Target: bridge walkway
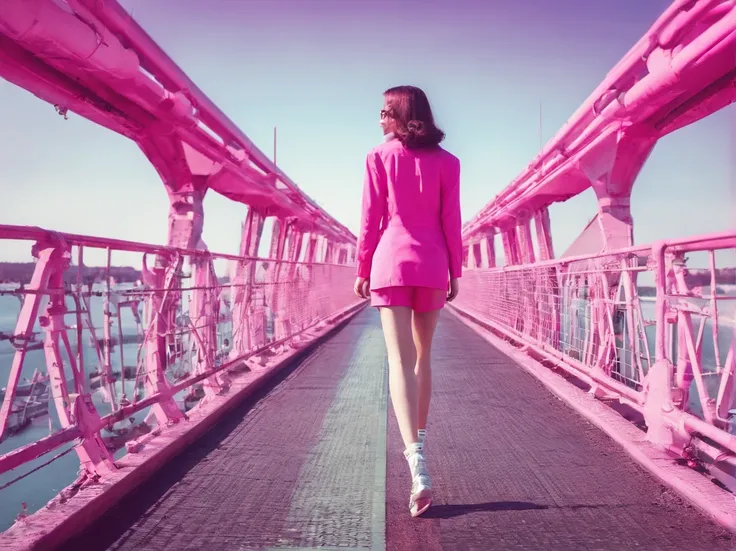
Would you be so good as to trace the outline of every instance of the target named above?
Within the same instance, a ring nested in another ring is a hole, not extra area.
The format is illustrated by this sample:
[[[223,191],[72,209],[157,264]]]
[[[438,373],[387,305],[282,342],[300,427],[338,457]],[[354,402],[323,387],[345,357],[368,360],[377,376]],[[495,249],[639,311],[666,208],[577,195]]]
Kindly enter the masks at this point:
[[[435,489],[435,504],[420,520],[408,515],[409,474],[403,455],[398,428],[388,399],[386,357],[378,314],[367,308],[309,355],[302,359],[117,505],[63,548],[71,550],[177,550],[314,549],[424,551],[440,550],[648,550],[691,549],[715,551],[733,549],[731,536],[685,503],[636,464],[615,442],[553,396],[535,379],[448,312],[443,312],[434,347],[434,391],[427,443],[427,458]]]

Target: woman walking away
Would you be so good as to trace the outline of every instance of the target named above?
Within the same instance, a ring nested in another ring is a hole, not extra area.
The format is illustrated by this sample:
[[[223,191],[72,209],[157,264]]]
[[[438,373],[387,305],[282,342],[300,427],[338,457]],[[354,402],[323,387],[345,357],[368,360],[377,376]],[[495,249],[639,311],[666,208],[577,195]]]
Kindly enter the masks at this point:
[[[459,198],[460,161],[438,145],[445,135],[435,124],[430,105],[424,91],[412,86],[399,86],[385,91],[380,123],[386,140],[368,153],[362,203],[362,219],[358,250],[355,291],[358,296],[371,299],[372,306],[379,308],[388,355],[390,394],[405,448],[404,454],[408,462],[412,477],[410,508],[412,516],[419,516],[428,509],[432,500],[431,480],[425,462],[424,446],[431,391],[430,352],[433,336],[442,306],[457,297],[462,266],[461,221]]]

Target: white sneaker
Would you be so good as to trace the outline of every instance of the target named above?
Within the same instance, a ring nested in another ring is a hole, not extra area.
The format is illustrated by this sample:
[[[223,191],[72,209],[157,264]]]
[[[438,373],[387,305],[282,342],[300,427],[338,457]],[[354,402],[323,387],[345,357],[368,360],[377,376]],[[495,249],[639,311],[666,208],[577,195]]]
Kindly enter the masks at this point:
[[[412,476],[412,483],[409,506],[412,517],[416,517],[422,514],[431,506],[432,500],[432,491],[431,480],[427,470],[421,444],[415,444],[406,450],[404,454],[409,464]]]

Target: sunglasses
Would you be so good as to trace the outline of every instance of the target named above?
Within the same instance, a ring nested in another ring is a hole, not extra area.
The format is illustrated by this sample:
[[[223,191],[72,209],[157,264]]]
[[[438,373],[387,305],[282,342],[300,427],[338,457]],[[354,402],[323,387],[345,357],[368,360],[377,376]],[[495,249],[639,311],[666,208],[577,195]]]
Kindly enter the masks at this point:
[[[383,119],[390,117],[390,111],[381,109],[383,110],[380,111],[380,118]]]

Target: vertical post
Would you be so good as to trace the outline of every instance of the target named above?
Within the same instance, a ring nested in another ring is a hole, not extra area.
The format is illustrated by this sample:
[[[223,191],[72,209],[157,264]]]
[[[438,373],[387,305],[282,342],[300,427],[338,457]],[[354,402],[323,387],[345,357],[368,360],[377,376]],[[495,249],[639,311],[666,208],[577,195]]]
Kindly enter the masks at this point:
[[[152,412],[161,426],[179,421],[183,416],[169,390],[169,385],[165,373],[170,361],[176,361],[178,354],[178,337],[173,330],[176,308],[181,299],[179,277],[184,258],[177,253],[164,253],[157,255],[156,264],[153,270],[154,288],[146,304],[149,324],[154,325],[146,333],[146,374],[145,385],[148,396],[159,393],[166,397],[152,406]],[[170,202],[168,239],[167,243],[170,247],[193,249],[199,247],[203,228],[204,217],[203,202],[207,187],[207,177],[190,175],[184,182],[175,181],[166,183]],[[187,175],[179,175],[182,179]],[[169,351],[173,353],[170,358]]]
[[[305,294],[306,301],[304,326],[311,325],[317,316],[317,309],[310,293],[309,288],[315,268],[314,264],[319,242],[319,235],[311,232],[308,237],[302,268],[301,277],[302,285],[308,290]]]
[[[665,243],[660,241],[653,244],[652,249],[652,260],[655,264],[654,271],[656,289],[655,316],[656,323],[655,340],[655,361],[647,373],[644,385],[647,390],[643,413],[647,427],[647,440],[658,446],[680,454],[690,439],[683,439],[680,431],[672,430],[671,422],[665,418],[665,412],[670,412],[675,408],[672,398],[672,391],[674,387],[673,374],[673,367],[668,357],[667,350],[667,310],[668,306],[667,291],[667,278],[665,252],[666,248]]]
[[[258,266],[256,258],[264,226],[265,217],[253,207],[249,207],[245,222],[243,225],[240,252],[241,258],[238,262],[233,280],[232,303],[233,327],[233,346],[229,356],[231,360],[243,355],[254,346],[254,342],[262,343],[256,337],[262,333],[255,328],[264,329],[262,301],[254,305],[253,296],[253,287]]]
[[[351,265],[355,264],[355,260],[356,248],[354,245],[349,245],[348,249],[348,253],[347,264]]]
[[[530,224],[528,219],[524,219],[519,221],[516,227],[516,231],[519,256],[522,264],[530,264],[535,262],[535,256],[531,233],[530,230]]]
[[[546,304],[546,307],[538,308],[539,328],[548,335],[547,341],[554,349],[559,346],[561,322],[561,305],[560,288],[556,268],[550,267],[540,271],[536,281],[540,286],[541,296],[537,297],[538,304]],[[533,217],[539,253],[540,260],[549,260],[554,258],[554,253],[551,236],[549,212],[547,207],[543,207],[534,213]]]
[[[305,252],[305,256],[304,260],[305,264],[310,264],[314,263],[317,251],[319,239],[319,234],[310,233],[308,237],[307,248]]]
[[[481,240],[481,265],[485,268],[491,268],[496,266],[495,243],[495,233],[488,231]]]
[[[297,262],[300,255],[302,246],[304,233],[295,226],[293,226],[289,238],[288,255],[288,259],[292,262]]]
[[[324,235],[317,234],[316,238],[315,249],[313,259],[313,263],[324,263],[324,251],[326,243]]]
[[[100,363],[103,392],[106,392],[113,411],[116,411],[116,397],[112,367],[111,357],[112,351],[112,343],[111,328],[113,323],[112,318],[111,280],[110,271],[112,259],[111,248],[107,247],[105,279],[105,293],[103,301],[103,332],[104,354],[103,361]],[[121,374],[124,378],[124,367],[121,362]],[[119,347],[122,352],[123,346],[122,338],[119,343]],[[115,307],[118,313],[120,308],[116,301]],[[80,350],[80,358],[83,357]]]
[[[264,327],[264,342],[269,342],[273,335],[269,337],[267,328],[269,320],[273,320],[278,291],[277,286],[279,261],[282,251],[282,236],[285,232],[284,224],[282,220],[277,217],[273,219],[271,240],[268,257],[271,260],[263,265],[263,275],[261,284],[263,289]]]
[[[157,259],[157,265],[153,268],[151,284],[154,288],[146,301],[146,317],[149,327],[145,334],[145,368],[146,372],[145,383],[146,394],[150,396],[159,393],[167,396],[169,387],[165,374],[169,361],[167,339],[170,329],[170,313],[176,299],[172,298],[169,293],[175,288],[175,281],[182,262],[172,262],[172,259],[159,255]],[[160,402],[152,405],[152,412],[161,426],[177,422],[184,417],[170,394]]]
[[[271,227],[271,245],[268,250],[268,258],[278,258],[280,250],[279,248],[280,244],[279,241],[281,238],[281,226],[283,225],[280,218],[274,218]]]
[[[296,263],[300,255],[303,241],[304,234],[294,221],[290,226],[287,249],[287,260],[290,262],[284,268],[283,272],[286,274],[286,278],[281,311],[279,315],[283,326],[282,334],[285,336],[293,334],[295,329],[298,325],[299,320],[296,315],[300,299],[308,293],[308,289],[304,289],[302,283],[300,275],[300,266]],[[296,347],[298,338],[291,341],[291,346]]]
[[[343,265],[347,264],[348,260],[349,250],[349,248],[345,246],[341,246],[340,248],[338,260],[338,264]]]
[[[502,237],[504,252],[507,265],[518,265],[520,262],[517,245],[516,228],[513,226],[502,231]]]
[[[471,244],[469,249],[469,253],[468,268],[472,269],[481,267],[481,244],[479,241]]]
[[[284,280],[289,276],[289,270],[285,268],[284,260],[288,259],[289,248],[292,244],[290,237],[294,231],[294,219],[280,219],[278,225],[279,231],[272,236],[271,257],[274,261],[271,271],[273,275],[272,283],[271,308],[274,319],[274,339],[279,340],[285,336],[288,329],[288,323],[285,323],[285,310],[288,300],[287,284]],[[276,228],[276,222],[273,227]]]
[[[540,260],[549,260],[554,258],[554,251],[552,242],[550,218],[548,208],[546,207],[536,212],[534,216],[535,229],[537,237],[537,241],[539,248]]]
[[[325,245],[324,252],[324,260],[322,260],[326,263],[332,263],[334,259],[333,258],[333,249],[334,247],[333,243],[328,241]]]
[[[194,365],[195,373],[200,374],[214,367],[217,355],[217,338],[219,311],[217,278],[210,254],[204,254],[191,259],[191,263],[193,270],[194,290],[190,307],[190,317],[194,331],[193,335],[197,346],[197,355]],[[206,396],[213,396],[222,392],[226,383],[222,374],[216,374],[207,378],[202,385]]]
[[[606,142],[600,154],[580,163],[580,167],[588,178],[598,200],[599,211],[598,218],[605,250],[615,250],[633,245],[633,220],[630,207],[631,192],[636,178],[658,140],[658,135],[646,129],[641,131],[628,132],[623,138],[614,133]]]
[[[178,422],[183,416],[175,400],[166,377],[168,365],[181,361],[183,350],[181,336],[177,330],[177,311],[182,299],[182,268],[187,258],[175,249],[192,249],[207,250],[201,240],[204,220],[203,201],[208,188],[208,181],[220,168],[208,158],[182,142],[175,134],[163,132],[154,125],[136,140],[143,151],[161,175],[169,200],[167,249],[157,255],[156,262],[148,278],[149,295],[146,304],[148,324],[145,339],[145,386],[148,397],[157,394],[161,397],[152,407],[151,411],[160,426]],[[201,295],[201,303],[206,302],[206,297]]]

